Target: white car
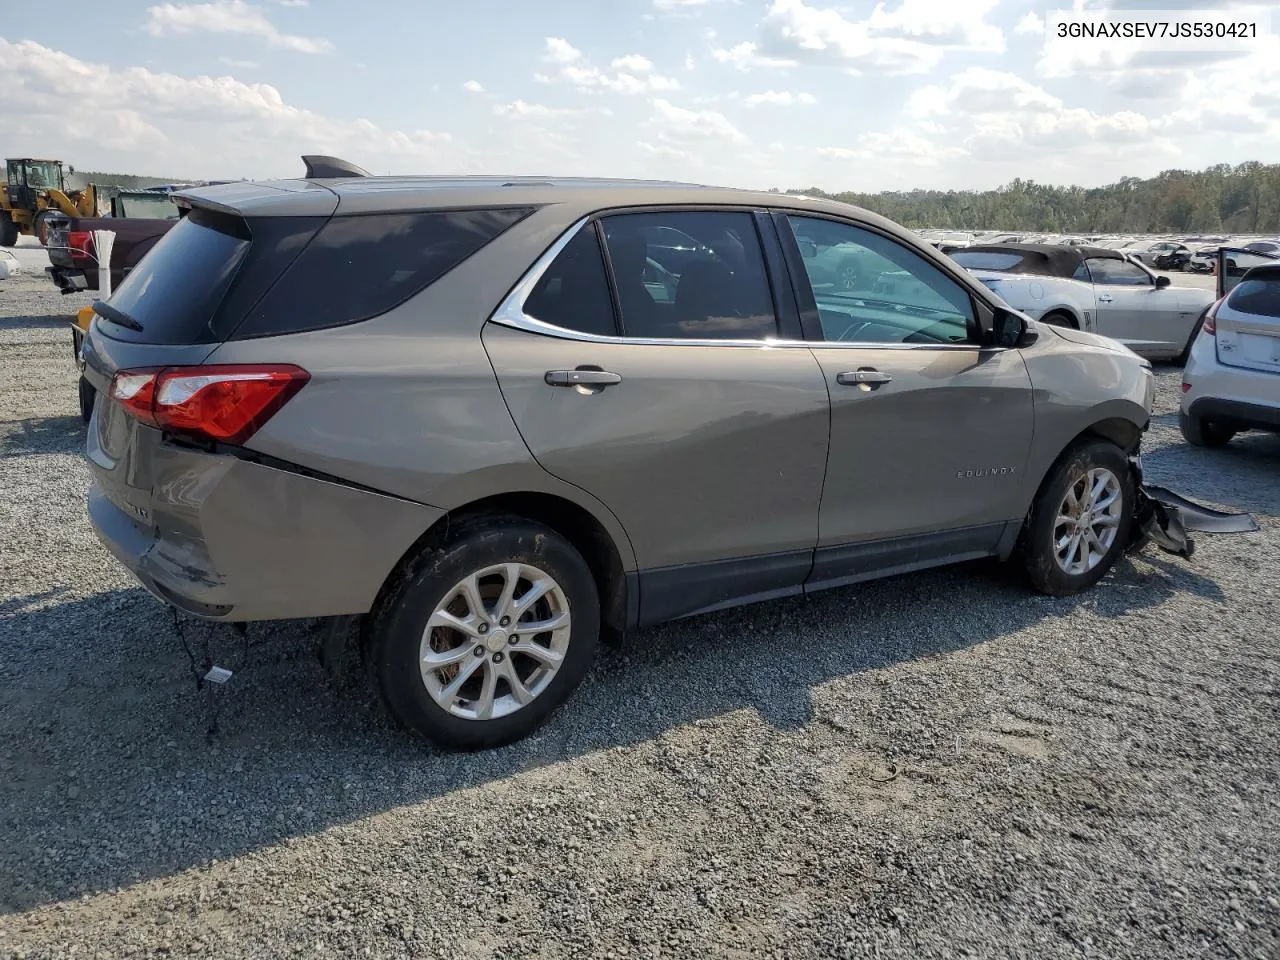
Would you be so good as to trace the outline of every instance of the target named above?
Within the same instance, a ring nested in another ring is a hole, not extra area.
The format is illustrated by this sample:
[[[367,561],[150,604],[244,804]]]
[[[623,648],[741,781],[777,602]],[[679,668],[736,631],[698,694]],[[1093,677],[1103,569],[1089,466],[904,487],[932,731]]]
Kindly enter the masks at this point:
[[[1004,244],[972,246],[952,252],[951,257],[1013,308],[1047,324],[1097,333],[1118,340],[1135,352],[1152,359],[1182,358],[1187,355],[1199,322],[1214,299],[1213,292],[1193,287],[1173,286],[1167,276],[1160,276],[1116,250],[1092,246]]]
[[[0,250],[0,280],[4,280],[22,273],[22,269],[19,261],[14,255],[6,251]]]
[[[1252,429],[1280,432],[1280,256],[1224,247],[1218,254],[1218,291],[1222,295],[1206,316],[1200,335],[1195,339],[1183,375],[1179,422],[1185,439],[1195,446],[1223,447],[1239,432]]]

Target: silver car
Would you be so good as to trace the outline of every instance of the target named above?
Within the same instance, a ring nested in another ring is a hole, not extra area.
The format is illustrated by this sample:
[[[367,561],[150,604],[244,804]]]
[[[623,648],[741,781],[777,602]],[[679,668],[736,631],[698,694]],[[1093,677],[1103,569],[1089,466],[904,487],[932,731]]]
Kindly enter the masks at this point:
[[[613,181],[367,177],[341,167],[303,180],[209,186],[176,195],[188,213],[103,304],[85,340],[86,375],[101,394],[88,430],[89,512],[101,540],[157,598],[185,613],[212,621],[364,615],[367,663],[390,712],[409,728],[452,749],[502,744],[530,732],[570,695],[593,662],[598,638],[693,614],[981,557],[1016,558],[1037,591],[1068,595],[1097,583],[1131,541],[1143,500],[1137,456],[1154,397],[1150,364],[1110,339],[1030,321],[929,245],[884,218],[837,202],[716,188]],[[804,251],[858,248],[860,289],[812,281]]]

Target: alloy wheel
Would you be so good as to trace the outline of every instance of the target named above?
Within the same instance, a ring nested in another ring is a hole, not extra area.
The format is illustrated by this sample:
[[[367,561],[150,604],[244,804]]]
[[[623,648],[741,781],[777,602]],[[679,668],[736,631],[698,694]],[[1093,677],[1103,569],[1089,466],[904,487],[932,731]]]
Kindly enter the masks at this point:
[[[571,613],[563,588],[548,573],[526,563],[510,562],[482,568],[457,583],[439,602],[428,621],[420,644],[420,670],[424,685],[435,702],[448,713],[466,720],[488,720],[506,716],[524,707],[547,689],[564,661],[571,635]]]
[[[1094,467],[1080,474],[1069,484],[1058,510],[1053,533],[1055,559],[1059,567],[1069,575],[1078,576],[1093,570],[1106,556],[1115,543],[1124,510],[1122,486],[1116,474],[1104,467]]]

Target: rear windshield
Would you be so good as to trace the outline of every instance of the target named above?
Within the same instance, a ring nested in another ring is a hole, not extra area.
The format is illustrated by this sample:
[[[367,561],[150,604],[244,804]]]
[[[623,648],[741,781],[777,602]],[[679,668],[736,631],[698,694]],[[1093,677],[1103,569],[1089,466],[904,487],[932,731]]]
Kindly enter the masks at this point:
[[[1233,310],[1253,315],[1280,319],[1280,269],[1267,267],[1263,275],[1250,277],[1239,282],[1233,290],[1227,304]]]
[[[99,326],[110,336],[135,342],[174,344],[211,343],[319,329],[357,322],[385,313],[434,282],[532,211],[527,208],[437,211],[326,218],[296,217],[241,218],[196,208],[164,236],[128,276],[111,299],[111,305],[135,318],[144,329],[137,332],[105,321]]]
[[[1016,251],[1004,252],[991,252],[958,250],[949,255],[953,260],[968,269],[982,269],[1000,271],[1011,271],[1023,264],[1027,259],[1025,254]]]

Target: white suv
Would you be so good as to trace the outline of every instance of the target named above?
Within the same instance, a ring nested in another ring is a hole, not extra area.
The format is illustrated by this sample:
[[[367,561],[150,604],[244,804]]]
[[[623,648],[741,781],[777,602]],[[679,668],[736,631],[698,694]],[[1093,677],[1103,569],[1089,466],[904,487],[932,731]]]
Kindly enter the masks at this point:
[[[1201,334],[1195,339],[1183,375],[1180,426],[1185,439],[1194,446],[1223,447],[1240,431],[1257,429],[1280,432],[1280,258],[1256,252],[1223,248],[1218,254],[1219,298],[1204,317]]]

